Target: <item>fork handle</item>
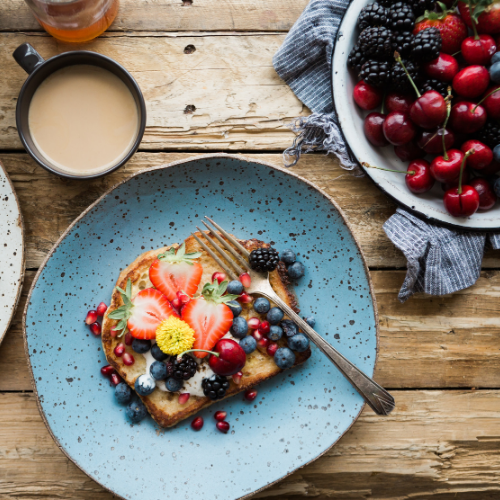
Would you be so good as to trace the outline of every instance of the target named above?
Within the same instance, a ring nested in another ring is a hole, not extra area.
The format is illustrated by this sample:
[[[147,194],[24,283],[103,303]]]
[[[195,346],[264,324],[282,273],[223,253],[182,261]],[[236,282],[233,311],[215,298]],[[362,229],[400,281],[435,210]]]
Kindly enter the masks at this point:
[[[380,415],[387,415],[395,408],[395,401],[391,394],[384,389],[348,360],[324,339],[298,315],[273,291],[259,290],[259,293],[265,296],[283,310],[301,329],[316,346],[328,357],[350,382],[357,391],[364,399],[374,412]]]

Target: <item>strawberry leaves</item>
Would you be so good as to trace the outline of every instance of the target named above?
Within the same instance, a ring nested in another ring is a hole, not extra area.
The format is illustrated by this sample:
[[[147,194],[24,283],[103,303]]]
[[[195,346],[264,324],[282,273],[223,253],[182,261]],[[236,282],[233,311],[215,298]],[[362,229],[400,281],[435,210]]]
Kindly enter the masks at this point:
[[[202,252],[185,253],[185,242],[177,249],[177,251],[173,248],[171,248],[162,254],[158,255],[159,260],[171,263],[179,263],[183,262],[192,265],[194,264],[193,260],[199,258],[202,254]]]
[[[122,331],[116,336],[121,337],[126,333],[127,329],[127,320],[131,317],[132,313],[133,305],[131,296],[132,292],[132,284],[130,279],[127,280],[126,290],[121,289],[120,287],[116,286],[116,290],[120,292],[124,305],[119,307],[107,316],[111,319],[120,320],[115,327],[115,331]]]
[[[240,297],[237,295],[229,294],[223,295],[226,291],[228,285],[228,281],[224,281],[219,284],[216,279],[211,283],[206,283],[203,288],[201,294],[206,300],[219,304],[224,304],[227,302],[238,299]]]

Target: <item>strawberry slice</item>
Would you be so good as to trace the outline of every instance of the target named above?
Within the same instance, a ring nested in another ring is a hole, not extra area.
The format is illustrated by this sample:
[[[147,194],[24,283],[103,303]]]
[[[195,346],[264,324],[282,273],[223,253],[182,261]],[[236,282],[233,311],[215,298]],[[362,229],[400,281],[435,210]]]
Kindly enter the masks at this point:
[[[131,295],[131,282],[129,278],[125,291],[118,287],[115,288],[121,293],[124,304],[109,314],[108,318],[120,320],[115,329],[121,331],[118,336],[122,336],[128,329],[133,337],[139,339],[154,339],[156,336],[156,330],[161,322],[172,315],[178,317],[178,315],[172,307],[167,297],[157,290],[153,288],[141,290],[132,300]]]
[[[149,276],[153,285],[171,301],[175,299],[177,292],[183,292],[192,297],[196,292],[202,276],[203,270],[202,265],[193,261],[202,255],[202,252],[185,253],[185,244],[183,243],[176,252],[173,248],[162,254],[154,261],[149,270]]]
[[[226,290],[228,282],[226,280],[220,284],[215,279],[213,284],[208,283],[204,285],[202,292],[200,297],[192,300],[183,307],[182,312],[182,319],[188,323],[195,332],[195,341],[193,349],[197,349],[212,350],[215,345],[229,330],[233,321],[233,314],[231,310],[224,302],[235,300],[238,296],[229,294],[223,295]],[[194,355],[199,358],[204,358],[208,354],[203,352],[193,352]]]

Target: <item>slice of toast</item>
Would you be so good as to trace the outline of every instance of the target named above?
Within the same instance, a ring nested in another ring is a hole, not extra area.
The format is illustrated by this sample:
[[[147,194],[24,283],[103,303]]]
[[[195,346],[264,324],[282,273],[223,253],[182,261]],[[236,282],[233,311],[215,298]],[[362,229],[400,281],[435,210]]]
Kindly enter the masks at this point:
[[[178,404],[178,394],[162,391],[156,388],[151,395],[141,398],[154,420],[162,427],[170,427],[213,403],[208,397],[191,396],[185,405]],[[118,322],[107,318],[109,314],[123,304],[120,293],[114,289],[110,305],[103,319],[102,332],[102,340],[104,352],[108,361],[129,386],[134,388],[135,379],[146,371],[146,360],[144,356],[133,351],[129,345],[125,350],[134,356],[136,362],[131,366],[124,365],[123,358],[114,355],[114,347],[124,340],[110,336],[110,330]],[[230,377],[230,386],[225,397],[229,397],[255,386],[281,372],[272,359],[264,350],[257,350],[247,356],[247,361],[242,371],[243,375],[239,384],[235,384]],[[116,285],[124,289],[129,278],[132,283],[132,297],[143,289],[152,287],[149,277],[149,268],[158,255],[165,252],[170,246],[143,253],[120,274]],[[214,259],[190,236],[185,241],[186,253],[201,252],[202,256],[198,260],[203,267],[203,274],[198,291],[199,293],[204,284],[211,281],[212,274],[216,271],[223,271]],[[288,279],[284,266],[281,262],[277,269],[270,273],[269,277],[272,287],[281,299],[298,312],[295,296],[288,289]],[[269,246],[259,240],[237,240],[248,250]],[[262,317],[248,304],[243,304],[242,316],[248,319],[253,316]],[[305,362],[310,356],[312,351],[308,350],[302,353],[296,353],[296,365]],[[278,343],[284,346],[287,342],[282,339]],[[179,247],[175,243],[174,248]]]

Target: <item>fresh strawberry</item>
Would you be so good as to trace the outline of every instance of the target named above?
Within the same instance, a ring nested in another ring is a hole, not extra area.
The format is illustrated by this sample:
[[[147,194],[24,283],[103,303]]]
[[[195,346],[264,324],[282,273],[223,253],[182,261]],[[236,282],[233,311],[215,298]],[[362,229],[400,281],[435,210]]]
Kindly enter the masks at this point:
[[[416,34],[420,31],[433,27],[437,28],[440,32],[442,39],[442,52],[449,54],[453,54],[460,51],[462,42],[468,35],[467,27],[460,16],[447,10],[446,5],[441,2],[437,2],[442,10],[441,13],[426,10],[425,14],[417,19],[413,34]]]
[[[177,296],[177,292],[183,292],[191,297],[195,294],[202,277],[203,269],[201,265],[193,260],[203,255],[199,252],[185,254],[185,244],[183,243],[176,252],[173,248],[162,254],[154,261],[149,270],[149,276],[154,287],[167,297],[172,302]]]
[[[468,3],[462,0],[458,2],[458,9],[466,25],[472,28],[473,21],[474,20],[478,33],[491,34],[495,34],[500,33],[500,0],[480,0],[472,3],[472,17]]]
[[[166,296],[159,291],[153,288],[145,289],[141,291],[132,299],[131,294],[131,281],[129,278],[125,291],[118,287],[115,287],[121,294],[124,304],[109,314],[108,318],[120,320],[114,329],[121,331],[120,336],[126,333],[127,327],[133,337],[139,339],[154,339],[156,336],[156,330],[160,323],[172,315],[178,317]]]
[[[226,280],[219,285],[215,279],[213,284],[208,283],[204,285],[201,296],[192,300],[186,304],[182,310],[182,319],[188,323],[195,332],[195,340],[193,348],[197,349],[212,350],[216,344],[229,330],[232,325],[233,319],[233,314],[231,309],[224,303],[236,299],[236,295],[228,294],[224,295],[228,284]],[[206,352],[194,352],[194,355],[201,359],[208,355]]]

